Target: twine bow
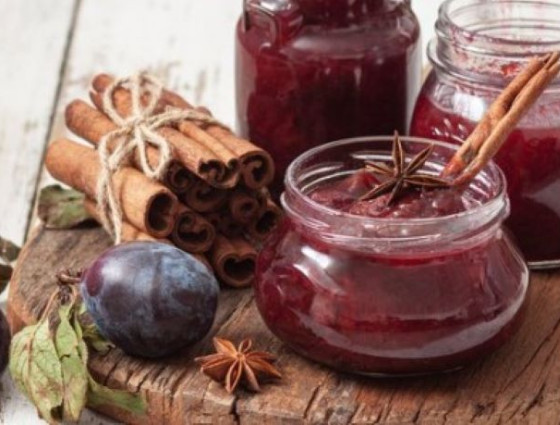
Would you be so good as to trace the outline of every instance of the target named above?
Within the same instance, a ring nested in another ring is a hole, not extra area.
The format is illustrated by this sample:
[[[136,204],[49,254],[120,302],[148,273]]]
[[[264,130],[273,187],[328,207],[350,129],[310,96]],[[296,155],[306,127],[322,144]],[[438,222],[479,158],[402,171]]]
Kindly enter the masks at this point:
[[[114,188],[113,176],[134,153],[138,155],[137,165],[144,174],[151,179],[161,180],[172,158],[171,146],[167,140],[156,132],[162,126],[177,124],[184,119],[206,124],[224,125],[209,115],[193,109],[166,108],[164,112],[154,115],[164,87],[157,78],[146,73],[139,73],[133,76],[114,80],[105,91],[102,98],[103,111],[119,128],[105,135],[100,141],[98,150],[101,166],[101,171],[97,187],[97,203],[103,226],[112,236],[116,244],[121,243],[122,221],[122,209]],[[114,92],[121,87],[130,90],[131,98],[131,112],[127,117],[119,114],[114,103]],[[156,164],[152,167],[148,161],[147,150],[151,146],[158,150],[159,156]],[[144,98],[148,98],[147,103],[143,105]]]

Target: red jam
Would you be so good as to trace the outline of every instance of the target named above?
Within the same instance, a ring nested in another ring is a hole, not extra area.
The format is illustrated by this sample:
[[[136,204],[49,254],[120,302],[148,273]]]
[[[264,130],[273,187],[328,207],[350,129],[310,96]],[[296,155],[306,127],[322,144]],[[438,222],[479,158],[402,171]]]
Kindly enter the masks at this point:
[[[389,204],[390,194],[383,195],[370,200],[360,200],[361,196],[366,194],[377,182],[370,172],[360,171],[353,175],[336,182],[318,188],[309,195],[312,200],[337,210],[351,214],[368,217],[399,218],[432,218],[455,214],[465,211],[479,204],[476,200],[468,198],[465,194],[448,189],[426,190],[414,190],[406,191],[398,198],[398,202]]]
[[[416,106],[410,132],[415,136],[461,144],[469,135],[492,103],[507,84],[534,56],[560,50],[560,2],[553,0],[528,1],[510,0],[506,2],[471,0],[445,0],[441,6],[437,24],[438,37],[430,42],[428,54],[433,69],[426,80]],[[560,266],[560,80],[547,88],[512,133],[496,156],[496,161],[505,173],[511,205],[511,215],[505,223],[517,240],[524,255],[532,267],[549,267]]]
[[[377,140],[330,143],[309,156],[303,155],[289,169],[283,203],[287,213],[286,221],[267,242],[258,259],[255,289],[257,305],[268,327],[281,339],[304,356],[339,369],[358,373],[400,375],[445,371],[461,367],[493,351],[512,336],[521,320],[529,273],[517,250],[500,226],[507,212],[507,199],[502,189],[501,175],[493,164],[463,195],[450,190],[414,191],[402,196],[393,206],[387,207],[382,198],[355,203],[358,197],[371,187],[371,177],[364,173],[352,174],[347,171],[357,165],[352,153],[373,150]],[[374,205],[353,213],[352,208],[362,203]],[[454,151],[447,144],[448,158]]]
[[[292,160],[305,151],[320,144],[341,138],[374,134],[392,134],[394,130],[406,132],[420,84],[421,66],[421,52],[419,46],[419,25],[406,0],[244,0],[245,12],[237,27],[237,54],[236,75],[238,124],[241,134],[265,148],[274,157],[277,170],[273,191],[277,195],[281,194],[285,171]]]
[[[505,173],[508,184],[508,193],[511,203],[512,212],[506,223],[516,237],[521,249],[528,261],[543,261],[560,259],[560,96],[557,104],[542,110],[540,115],[543,121],[536,120],[532,121],[533,127],[520,127],[513,132],[495,158],[497,163]],[[411,129],[411,135],[458,143],[467,138],[477,123],[457,113],[443,109],[432,102],[427,96],[423,95],[419,99]],[[553,117],[558,117],[555,125]]]

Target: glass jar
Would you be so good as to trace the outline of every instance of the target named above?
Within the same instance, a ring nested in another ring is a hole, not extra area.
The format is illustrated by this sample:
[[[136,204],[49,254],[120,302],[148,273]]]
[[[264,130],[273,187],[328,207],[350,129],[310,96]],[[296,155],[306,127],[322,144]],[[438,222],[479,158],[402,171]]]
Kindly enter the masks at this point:
[[[281,194],[286,167],[301,153],[317,145],[340,138],[378,134],[392,134],[395,129],[404,134],[408,127],[421,81],[421,56],[419,24],[410,7],[410,0],[245,0],[243,14],[237,27],[236,64],[237,114],[240,133],[273,154],[277,168],[276,178],[271,190],[277,195]]]
[[[468,190],[479,202],[475,208],[457,214],[434,218],[413,219],[373,218],[351,215],[314,202],[308,195],[318,187],[324,187],[363,168],[363,160],[385,161],[391,158],[390,138],[377,137],[345,140],[321,146],[303,154],[289,168],[282,200],[286,213],[286,220],[266,243],[257,261],[255,290],[257,306],[268,327],[282,340],[306,357],[342,370],[369,374],[398,375],[453,370],[489,353],[508,339],[518,327],[522,315],[528,282],[528,270],[520,254],[501,226],[509,210],[503,175],[496,165],[491,164],[480,173]],[[438,172],[456,150],[452,145],[436,142],[435,152],[427,167],[434,172]],[[402,138],[408,152],[425,148],[431,141],[420,139]]]
[[[417,103],[411,127],[411,135],[458,143],[466,139],[492,102],[511,79],[533,56],[560,50],[560,5],[559,1],[533,0],[486,1],[482,0],[448,0],[442,4],[436,28],[438,37],[429,44],[428,53],[433,68],[424,85]],[[495,159],[505,173],[513,212],[505,224],[513,231],[526,258],[534,267],[552,267],[560,265],[560,81],[552,84],[511,135]]]

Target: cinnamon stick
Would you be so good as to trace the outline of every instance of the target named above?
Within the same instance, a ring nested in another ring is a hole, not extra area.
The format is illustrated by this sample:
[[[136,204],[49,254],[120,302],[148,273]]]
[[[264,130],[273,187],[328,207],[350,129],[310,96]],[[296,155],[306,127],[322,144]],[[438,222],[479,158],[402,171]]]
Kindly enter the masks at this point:
[[[213,269],[211,264],[204,254],[190,254],[194,257],[199,261],[205,265],[212,273],[213,271]]]
[[[254,191],[250,191],[239,188],[238,187],[230,196],[228,203],[229,212],[234,221],[242,224],[246,224],[257,218],[261,209],[265,207],[266,203],[266,200],[262,192]]]
[[[235,153],[223,146],[216,140],[193,123],[185,120],[178,127],[191,130],[183,132],[169,127],[161,128],[158,132],[168,140],[173,147],[176,158],[188,168],[212,185],[221,188],[230,188],[236,185],[239,178],[239,161]],[[92,85],[93,89],[90,93],[90,98],[99,110],[103,111],[102,99],[103,93],[112,82],[112,77],[102,74],[94,78]],[[113,101],[116,109],[121,116],[127,116],[131,113],[132,107],[131,92],[123,88],[119,88],[114,92]]]
[[[258,218],[250,223],[247,230],[250,237],[256,240],[264,240],[275,228],[278,224],[283,214],[281,209],[269,198],[264,208],[260,213]]]
[[[208,126],[206,131],[235,153],[240,162],[241,174],[245,185],[252,189],[259,189],[268,186],[272,181],[275,173],[274,162],[269,153],[246,140],[237,137],[231,131],[218,126]],[[199,110],[211,115],[210,111],[204,108],[196,108]]]
[[[189,207],[197,212],[204,213],[219,210],[227,201],[228,192],[225,190],[213,187],[203,180],[196,179],[188,190],[180,196],[182,201]]]
[[[244,226],[240,223],[233,219],[233,217],[226,211],[217,212],[211,213],[207,215],[208,220],[219,232],[225,236],[230,238],[241,237],[244,232]]]
[[[254,274],[257,254],[255,248],[242,238],[232,239],[228,239],[221,235],[218,235],[213,247],[209,253],[209,259],[218,278],[224,283],[233,287],[240,288],[250,286],[254,278]]]
[[[65,114],[65,119],[67,127],[76,135],[95,145],[99,144],[103,136],[117,129],[117,126],[105,115],[95,108],[80,100],[74,100],[66,107]],[[193,179],[193,174],[176,160],[172,160],[168,168],[163,183],[169,187],[173,192],[178,194],[186,192],[192,183]],[[151,146],[146,149],[148,162],[150,166],[155,167],[159,160],[159,154],[157,149]],[[111,152],[119,144],[119,140],[114,140],[108,145]],[[138,155],[135,158],[137,165],[139,162]]]
[[[129,223],[124,220],[122,224],[121,239],[123,242],[140,241],[156,241],[162,243],[171,243],[166,239],[158,239],[146,233],[139,230]],[[86,198],[84,201],[84,205],[89,214],[97,221],[101,224],[101,221],[98,210],[96,204],[92,199]]]
[[[492,104],[473,132],[446,166],[441,175],[456,177],[453,185],[463,185],[471,181],[499,150],[507,139],[510,134],[552,81],[556,78],[560,71],[560,53],[553,53],[543,57],[535,58],[517,75]]]
[[[129,167],[123,167],[113,175],[114,189],[121,206],[124,220],[133,225],[138,229],[156,238],[166,238],[171,232],[174,224],[174,216],[178,206],[178,201],[174,194],[162,185],[151,180],[136,169]],[[101,170],[99,159],[95,150],[66,139],[60,139],[55,141],[48,147],[45,162],[48,170],[52,176],[64,183],[84,193],[91,198],[95,198],[98,180]]]
[[[178,211],[174,228],[171,234],[170,238],[176,246],[185,251],[191,253],[202,253],[208,251],[212,246],[215,239],[216,233],[214,226],[200,215],[184,205],[180,205]]]
[[[213,139],[218,141],[229,151],[233,152],[240,162],[240,171],[244,182],[246,186],[252,189],[259,189],[268,186],[272,181],[275,173],[274,162],[271,156],[267,152],[248,141],[237,137],[229,130],[217,125],[210,125],[203,128]],[[177,94],[164,89],[159,106],[162,110],[166,106],[170,106],[182,109],[193,109],[193,106]],[[102,93],[111,82],[112,78],[104,74],[98,76],[94,79],[93,86],[97,92]],[[192,134],[194,123],[180,124],[179,129],[186,134]],[[204,108],[196,108],[196,109],[209,115],[212,115],[208,109]]]

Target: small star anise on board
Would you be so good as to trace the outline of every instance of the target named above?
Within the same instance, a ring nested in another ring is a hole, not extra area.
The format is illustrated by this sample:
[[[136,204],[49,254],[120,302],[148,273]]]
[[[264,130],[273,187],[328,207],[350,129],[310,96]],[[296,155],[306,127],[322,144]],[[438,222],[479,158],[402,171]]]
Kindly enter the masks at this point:
[[[388,178],[380,183],[370,191],[360,197],[360,201],[370,200],[390,192],[391,195],[387,203],[388,206],[393,203],[403,191],[411,187],[422,188],[443,188],[450,187],[450,182],[437,176],[419,172],[432,153],[435,145],[430,145],[415,156],[410,162],[406,163],[405,152],[401,141],[398,132],[395,132],[392,151],[393,163],[393,169],[385,164],[371,161],[366,161],[366,170],[378,175]]]
[[[225,388],[228,393],[233,393],[242,381],[248,389],[257,392],[261,390],[259,380],[274,378],[279,379],[282,377],[280,372],[271,364],[276,360],[275,356],[269,353],[260,351],[251,351],[252,343],[251,339],[244,339],[236,349],[232,342],[221,338],[214,338],[213,343],[217,353],[197,358],[194,360],[201,365],[201,371],[214,380],[224,384]]]

